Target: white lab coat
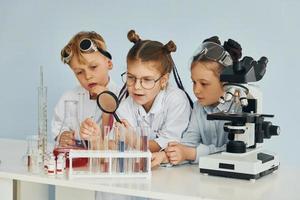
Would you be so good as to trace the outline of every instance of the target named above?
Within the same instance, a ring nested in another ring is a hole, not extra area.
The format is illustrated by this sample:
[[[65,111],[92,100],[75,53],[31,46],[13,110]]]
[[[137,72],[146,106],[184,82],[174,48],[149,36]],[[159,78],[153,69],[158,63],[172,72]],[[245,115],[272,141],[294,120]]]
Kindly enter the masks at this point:
[[[168,86],[165,90],[161,90],[155,99],[151,108],[148,113],[145,110],[142,106],[133,101],[133,100],[130,96],[120,104],[117,113],[120,119],[126,119],[134,128],[140,126],[149,126],[151,130],[151,134],[149,139],[157,142],[161,148],[167,147],[169,141],[180,141],[182,134],[188,126],[191,110],[190,104],[186,95],[183,91],[176,87]]]

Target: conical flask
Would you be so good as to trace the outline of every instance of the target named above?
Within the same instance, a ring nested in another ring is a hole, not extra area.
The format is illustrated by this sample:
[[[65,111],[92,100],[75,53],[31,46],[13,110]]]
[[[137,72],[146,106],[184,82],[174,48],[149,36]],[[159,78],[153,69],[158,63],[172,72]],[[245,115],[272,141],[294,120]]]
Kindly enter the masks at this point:
[[[60,154],[65,154],[66,157],[68,157],[68,152],[72,149],[86,149],[86,145],[84,141],[81,139],[80,134],[80,123],[78,117],[78,101],[74,100],[66,100],[64,103],[64,117],[63,122],[60,129],[58,139],[57,137],[56,147],[54,150],[54,155],[57,156]],[[61,135],[67,133],[67,132],[74,135],[74,145],[66,145],[62,146],[61,143]],[[87,163],[87,159],[85,158],[78,158],[73,160],[73,167],[86,165]],[[66,164],[68,168],[69,165],[69,160],[67,158]]]

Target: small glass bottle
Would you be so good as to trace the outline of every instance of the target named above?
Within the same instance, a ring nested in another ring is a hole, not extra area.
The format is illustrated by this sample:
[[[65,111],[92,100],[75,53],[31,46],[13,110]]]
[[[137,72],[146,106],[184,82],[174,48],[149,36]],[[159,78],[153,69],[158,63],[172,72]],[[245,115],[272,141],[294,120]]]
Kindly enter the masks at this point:
[[[49,160],[48,162],[48,166],[47,168],[49,177],[50,176],[52,176],[56,174],[56,159],[54,155],[55,154],[50,154]]]
[[[57,156],[56,167],[56,174],[59,175],[64,175],[65,169],[65,158],[64,154],[60,154]]]

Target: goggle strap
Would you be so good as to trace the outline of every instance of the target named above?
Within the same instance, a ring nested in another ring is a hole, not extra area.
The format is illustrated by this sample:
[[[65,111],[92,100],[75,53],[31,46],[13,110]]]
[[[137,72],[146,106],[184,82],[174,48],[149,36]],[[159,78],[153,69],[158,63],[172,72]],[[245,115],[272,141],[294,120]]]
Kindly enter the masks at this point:
[[[112,60],[112,57],[110,53],[109,52],[97,47],[97,50],[103,55],[111,60]]]
[[[119,93],[118,98],[118,99],[120,103],[126,94],[126,98],[128,95],[128,91],[126,85],[126,83],[124,83],[124,86],[123,84],[122,88]]]

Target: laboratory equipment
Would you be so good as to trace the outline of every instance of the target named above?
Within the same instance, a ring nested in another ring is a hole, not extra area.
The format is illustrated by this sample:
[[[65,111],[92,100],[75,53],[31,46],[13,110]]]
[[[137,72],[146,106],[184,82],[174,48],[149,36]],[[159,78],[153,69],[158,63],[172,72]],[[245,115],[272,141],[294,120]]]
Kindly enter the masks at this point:
[[[279,168],[279,161],[277,155],[262,148],[262,143],[267,139],[274,135],[279,135],[281,129],[265,119],[275,115],[262,114],[262,94],[257,86],[252,85],[247,83],[261,80],[265,73],[268,60],[266,57],[262,57],[257,61],[250,57],[245,56],[241,61],[235,62],[230,66],[225,67],[220,76],[220,81],[225,82],[224,86],[225,94],[220,100],[221,103],[228,102],[233,102],[233,104],[240,106],[240,109],[230,109],[219,113],[207,114],[207,120],[223,120],[227,121],[224,125],[224,131],[228,133],[228,137],[229,141],[226,145],[226,152],[223,152],[201,157],[199,163],[200,172],[211,175],[235,178],[254,180],[271,173]]]
[[[40,139],[39,140],[38,151],[42,159],[41,160],[43,166],[45,161],[45,156],[47,152],[47,106],[47,88],[44,84],[43,72],[43,68],[44,67],[40,66],[40,81],[38,89],[38,135]]]
[[[130,128],[128,129],[122,126],[118,126],[114,128],[114,131],[110,131],[110,126],[104,127],[103,140],[103,149],[99,150],[77,150],[71,149],[69,155],[70,162],[69,173],[69,178],[94,178],[117,177],[136,177],[151,178],[151,153],[148,149],[148,142],[144,142],[144,148],[142,148],[142,138],[141,136],[149,134],[148,130],[140,127],[137,127],[136,131]],[[86,168],[74,168],[72,165],[72,159],[84,158],[104,160],[105,165],[104,167],[102,163],[101,171],[92,171]],[[139,164],[143,161],[143,165]],[[108,138],[110,143],[108,144]]]
[[[70,165],[68,173],[70,179],[77,178],[102,178],[113,177],[136,178],[151,178],[151,152],[149,151],[145,152],[141,151],[128,151],[122,152],[114,150],[105,151],[101,150],[96,151],[82,150],[77,150],[71,149],[69,153]],[[127,173],[126,171],[122,172],[113,170],[113,160],[116,160],[120,158],[125,159],[132,159],[136,158],[141,159],[143,158],[147,160],[147,165],[148,169],[143,172],[142,171]],[[85,158],[87,157],[90,158],[107,159],[109,164],[108,171],[106,172],[91,172],[83,168],[73,168],[72,163],[72,159]]]
[[[117,144],[118,142],[118,151],[121,152],[125,152],[125,147],[126,149],[125,144],[126,146],[125,141],[125,128],[122,127],[124,126],[119,126],[118,128],[117,126],[115,130],[117,131],[118,139]],[[122,173],[126,171],[125,161],[124,158],[118,158],[118,171]]]
[[[41,140],[44,139],[39,136],[41,135],[30,135],[26,137],[27,145],[27,151],[25,157],[28,171],[34,173],[40,173],[42,170],[44,166],[42,161],[43,157],[43,156],[40,151],[40,144],[42,143]]]
[[[104,126],[102,134],[103,148],[104,151],[108,151],[109,149],[109,145],[108,147],[109,141],[109,136],[110,130],[110,126]],[[103,161],[102,168],[102,172],[108,172],[109,170],[109,162],[108,158],[104,158]]]
[[[149,147],[149,142],[148,138],[150,134],[150,127],[148,126],[142,126],[141,129],[141,151],[146,152],[148,151]],[[146,172],[148,168],[147,165],[147,160],[143,158],[141,160],[141,170],[144,172]]]
[[[104,112],[107,113],[112,114],[117,121],[121,123],[120,119],[119,118],[116,113],[115,113],[119,105],[119,102],[117,97],[113,92],[109,91],[105,91],[98,94],[97,99],[97,104],[100,109]]]
[[[66,155],[67,159],[66,160],[66,166],[69,167],[68,151],[69,153],[70,149],[87,149],[85,141],[82,140],[79,132],[80,130],[80,123],[78,117],[78,101],[74,100],[66,100],[64,103],[64,117],[58,136],[56,143],[56,146],[53,152],[56,157],[60,154]],[[61,136],[64,132],[68,132],[74,134],[75,139],[75,143],[76,144],[72,145],[61,146],[60,143]],[[73,160],[73,166],[75,167],[86,166],[88,162],[88,158],[81,158]]]

